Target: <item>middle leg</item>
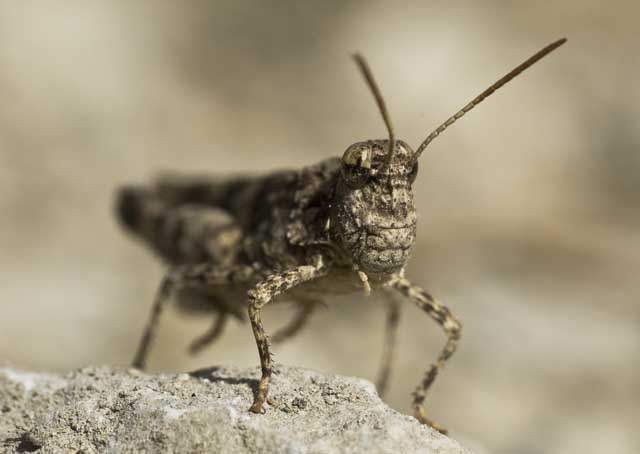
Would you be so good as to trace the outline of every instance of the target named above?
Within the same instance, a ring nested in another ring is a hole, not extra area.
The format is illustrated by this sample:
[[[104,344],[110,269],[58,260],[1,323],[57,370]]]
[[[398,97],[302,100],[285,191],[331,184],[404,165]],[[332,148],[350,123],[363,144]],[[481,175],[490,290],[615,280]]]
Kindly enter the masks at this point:
[[[224,312],[220,312],[215,315],[213,323],[205,333],[193,340],[189,347],[189,353],[193,355],[197,354],[203,349],[217,340],[222,333],[228,319],[228,315]]]
[[[400,306],[398,302],[388,290],[385,290],[385,304],[386,314],[384,340],[383,351],[380,367],[376,381],[376,388],[380,397],[384,397],[387,390],[396,350],[397,336],[397,332],[400,316]]]
[[[319,301],[314,299],[298,299],[297,303],[299,304],[297,311],[293,318],[287,324],[283,326],[271,336],[271,341],[275,344],[281,343],[291,338],[299,333],[307,324],[310,317]]]

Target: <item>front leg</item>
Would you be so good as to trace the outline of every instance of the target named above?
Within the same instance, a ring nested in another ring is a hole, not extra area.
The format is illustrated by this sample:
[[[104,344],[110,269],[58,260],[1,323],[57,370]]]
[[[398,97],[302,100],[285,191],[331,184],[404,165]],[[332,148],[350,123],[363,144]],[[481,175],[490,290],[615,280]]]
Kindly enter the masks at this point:
[[[439,372],[444,366],[447,360],[452,356],[456,349],[457,343],[461,336],[461,324],[451,313],[449,309],[434,298],[427,292],[419,287],[412,285],[410,281],[402,276],[398,276],[388,284],[408,298],[424,311],[443,328],[447,337],[447,341],[436,362],[431,365],[421,382],[413,393],[413,407],[415,416],[419,421],[432,427],[445,434],[446,430],[427,417],[424,404],[427,392],[435,380]]]
[[[248,312],[259,354],[261,365],[262,376],[250,411],[257,413],[263,413],[263,405],[267,398],[272,371],[272,359],[269,347],[269,340],[264,330],[260,315],[261,309],[267,304],[273,301],[276,296],[297,286],[326,274],[327,269],[320,258],[312,265],[304,265],[291,270],[274,274],[255,285],[255,287],[248,291]]]

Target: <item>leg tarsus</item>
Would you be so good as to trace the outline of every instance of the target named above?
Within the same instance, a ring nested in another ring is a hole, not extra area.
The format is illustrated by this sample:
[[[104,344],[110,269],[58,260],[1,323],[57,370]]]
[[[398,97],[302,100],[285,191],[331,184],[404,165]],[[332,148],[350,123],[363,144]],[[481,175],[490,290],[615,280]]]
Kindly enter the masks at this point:
[[[436,422],[430,419],[426,416],[426,412],[423,405],[414,407],[414,415],[417,420],[421,423],[426,425],[443,434],[444,435],[448,435],[448,430],[446,429]]]
[[[252,298],[252,292],[249,292],[249,317],[251,321],[255,339],[258,349],[261,365],[261,377],[250,411],[254,413],[260,414],[264,413],[263,405],[267,398],[268,394],[269,385],[272,373],[272,356],[269,350],[269,341],[265,333],[259,313],[259,308],[263,305],[270,301],[269,300],[256,304],[254,303],[255,299]]]

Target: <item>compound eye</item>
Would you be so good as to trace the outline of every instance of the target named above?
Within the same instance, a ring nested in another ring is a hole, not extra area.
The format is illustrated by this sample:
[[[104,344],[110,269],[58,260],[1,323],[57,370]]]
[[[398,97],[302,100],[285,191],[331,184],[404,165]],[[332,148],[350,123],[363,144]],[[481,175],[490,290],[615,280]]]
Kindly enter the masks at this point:
[[[413,164],[413,165],[408,175],[408,179],[410,184],[413,184],[417,176],[419,167],[418,166],[418,161],[416,160]]]
[[[364,186],[368,180],[371,174],[371,172],[369,168],[362,167],[358,165],[343,164],[342,169],[342,174],[344,179],[349,186],[355,189],[358,189]]]
[[[351,187],[357,189],[365,185],[371,176],[372,158],[370,149],[366,148],[349,148],[345,153],[342,160],[342,175],[347,184]]]

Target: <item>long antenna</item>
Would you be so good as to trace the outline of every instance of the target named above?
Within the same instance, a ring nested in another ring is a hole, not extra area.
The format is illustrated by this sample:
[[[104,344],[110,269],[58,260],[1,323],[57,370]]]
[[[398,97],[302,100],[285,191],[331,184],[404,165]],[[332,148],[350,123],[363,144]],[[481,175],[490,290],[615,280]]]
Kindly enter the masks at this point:
[[[427,137],[417,150],[415,155],[415,159],[419,158],[421,154],[431,141],[438,137],[441,133],[471,110],[498,89],[517,76],[541,59],[554,50],[564,44],[567,40],[565,37],[547,46],[522,63],[492,85],[484,91],[433,131]]]
[[[391,161],[395,148],[395,136],[394,131],[387,108],[379,88],[376,83],[371,70],[366,60],[360,53],[355,53],[353,57],[370,89],[375,99],[388,131],[389,137],[389,150],[388,150],[384,167],[386,168]]]

